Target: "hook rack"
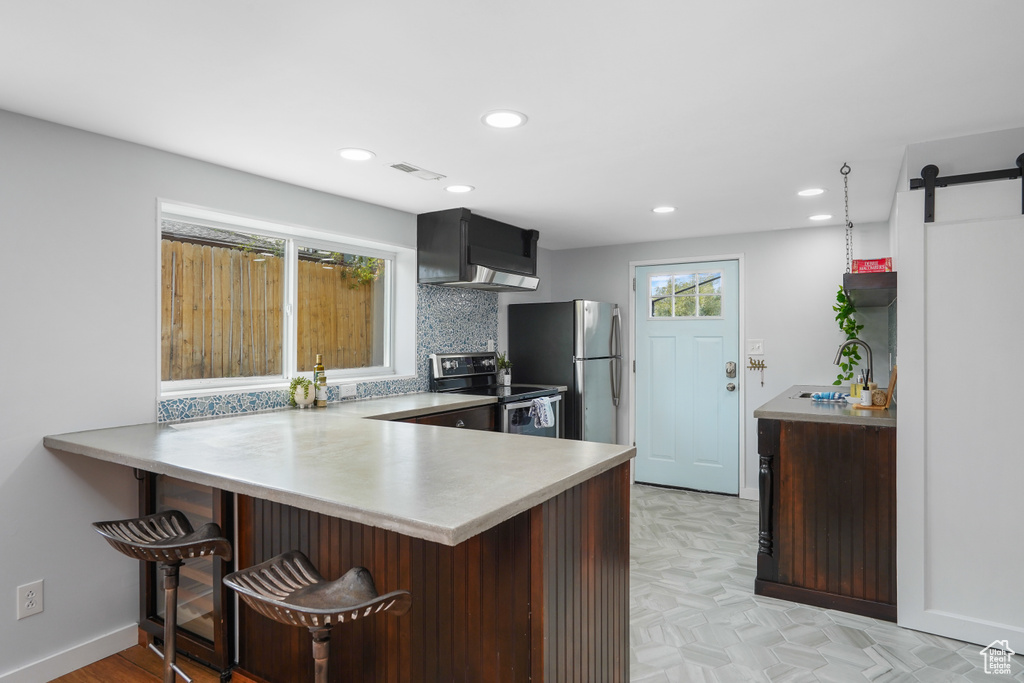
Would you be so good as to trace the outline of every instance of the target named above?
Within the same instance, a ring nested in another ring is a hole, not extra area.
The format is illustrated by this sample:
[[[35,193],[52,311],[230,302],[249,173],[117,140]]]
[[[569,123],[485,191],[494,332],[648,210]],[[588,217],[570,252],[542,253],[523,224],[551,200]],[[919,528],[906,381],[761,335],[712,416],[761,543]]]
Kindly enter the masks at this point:
[[[1007,179],[1012,180],[1021,178],[1022,182],[1021,186],[1022,200],[1021,210],[1024,215],[1024,153],[1015,158],[1016,168],[967,174],[939,177],[939,168],[935,165],[927,165],[921,169],[921,178],[911,179],[910,184],[910,190],[925,188],[925,194],[924,223],[930,223],[935,221],[935,188],[953,185]]]
[[[764,360],[759,360],[755,361],[752,357],[748,357],[748,363],[747,369],[750,370],[760,371],[761,375],[761,386],[764,387],[764,371],[766,368],[766,364]]]

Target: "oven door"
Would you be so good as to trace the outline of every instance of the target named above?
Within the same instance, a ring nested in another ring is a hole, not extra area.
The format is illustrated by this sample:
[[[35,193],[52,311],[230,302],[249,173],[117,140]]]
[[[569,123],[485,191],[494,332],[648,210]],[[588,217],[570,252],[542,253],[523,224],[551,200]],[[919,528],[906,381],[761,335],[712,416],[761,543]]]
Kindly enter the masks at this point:
[[[532,435],[558,438],[562,437],[561,418],[561,406],[562,396],[559,394],[549,397],[553,414],[553,424],[548,427],[538,428],[535,424],[535,420],[530,414],[532,400],[505,403],[499,404],[501,415],[501,428],[503,432],[508,433]]]

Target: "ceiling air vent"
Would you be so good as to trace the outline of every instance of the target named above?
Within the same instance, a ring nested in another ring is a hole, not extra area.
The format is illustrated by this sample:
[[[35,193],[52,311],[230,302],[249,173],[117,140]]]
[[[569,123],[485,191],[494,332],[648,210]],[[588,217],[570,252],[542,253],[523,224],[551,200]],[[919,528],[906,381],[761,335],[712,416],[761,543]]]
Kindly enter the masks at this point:
[[[424,180],[439,180],[445,178],[446,176],[423,169],[404,162],[400,162],[391,165],[390,167]]]

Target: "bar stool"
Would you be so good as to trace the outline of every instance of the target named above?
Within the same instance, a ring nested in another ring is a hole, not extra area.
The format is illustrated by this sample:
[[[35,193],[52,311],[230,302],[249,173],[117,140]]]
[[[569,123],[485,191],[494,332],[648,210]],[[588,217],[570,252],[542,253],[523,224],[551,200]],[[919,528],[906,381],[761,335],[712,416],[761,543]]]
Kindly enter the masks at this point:
[[[164,652],[160,652],[151,642],[149,648],[163,659],[163,683],[175,683],[175,672],[189,683],[191,679],[176,665],[177,592],[179,581],[179,568],[185,559],[214,555],[230,561],[232,556],[231,543],[221,533],[219,526],[210,522],[195,530],[180,511],[172,510],[137,518],[93,523],[97,531],[118,551],[135,559],[158,563],[164,575],[163,583],[165,594]]]
[[[367,617],[386,610],[396,617],[407,612],[411,604],[411,593],[402,589],[378,596],[371,573],[363,567],[352,568],[336,581],[326,581],[303,553],[293,550],[246,569],[234,572],[224,577],[223,582],[237,592],[247,604],[257,612],[280,623],[308,628],[312,636],[316,683],[327,683],[330,631],[334,625]]]

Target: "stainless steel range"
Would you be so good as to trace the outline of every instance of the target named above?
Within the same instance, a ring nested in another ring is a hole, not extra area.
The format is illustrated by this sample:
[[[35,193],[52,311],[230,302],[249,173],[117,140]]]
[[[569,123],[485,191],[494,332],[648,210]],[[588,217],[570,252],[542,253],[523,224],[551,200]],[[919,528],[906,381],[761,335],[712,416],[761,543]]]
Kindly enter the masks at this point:
[[[556,386],[548,385],[522,384],[500,385],[498,381],[496,354],[492,352],[453,354],[430,354],[430,391],[492,396],[497,397],[499,412],[499,423],[503,432],[555,437],[562,437],[561,414],[561,395]],[[553,421],[549,427],[540,427],[531,411],[535,398],[548,398],[551,405]]]

